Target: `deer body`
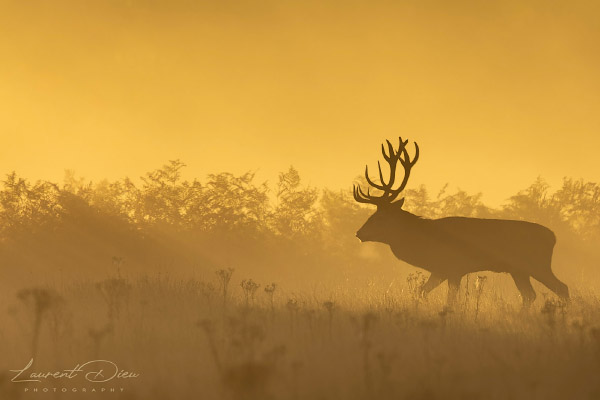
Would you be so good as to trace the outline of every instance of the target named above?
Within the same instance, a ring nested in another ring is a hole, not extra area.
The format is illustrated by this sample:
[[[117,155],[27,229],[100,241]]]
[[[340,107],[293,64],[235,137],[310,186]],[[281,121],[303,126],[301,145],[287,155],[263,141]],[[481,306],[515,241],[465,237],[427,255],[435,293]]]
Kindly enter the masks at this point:
[[[415,158],[411,161],[405,148],[408,141],[400,141],[400,147],[396,152],[388,141],[389,154],[382,148],[383,156],[390,165],[390,178],[386,184],[380,166],[379,173],[382,184],[371,182],[366,169],[365,174],[370,185],[385,193],[378,197],[362,191],[360,187],[353,189],[356,201],[377,205],[377,210],[358,231],[356,235],[361,241],[373,241],[388,244],[396,257],[414,266],[430,271],[431,275],[422,288],[424,296],[447,279],[449,284],[448,303],[453,303],[463,276],[469,273],[481,271],[503,272],[511,274],[523,299],[523,305],[530,306],[536,296],[529,277],[535,278],[564,299],[569,299],[568,287],[556,278],[551,269],[552,252],[556,241],[554,233],[542,225],[524,221],[458,217],[428,219],[417,216],[402,209],[404,199],[393,201],[405,187],[411,169],[418,159],[418,145]],[[405,171],[403,182],[398,189],[392,189],[397,161],[401,163]]]
[[[550,260],[555,242],[554,234],[543,226],[522,221],[516,221],[455,217],[434,220],[419,219],[415,230],[408,235],[399,228],[389,239],[390,248],[396,257],[412,265],[441,274],[468,273],[486,270],[496,272],[518,273],[523,266],[536,267],[542,262]]]

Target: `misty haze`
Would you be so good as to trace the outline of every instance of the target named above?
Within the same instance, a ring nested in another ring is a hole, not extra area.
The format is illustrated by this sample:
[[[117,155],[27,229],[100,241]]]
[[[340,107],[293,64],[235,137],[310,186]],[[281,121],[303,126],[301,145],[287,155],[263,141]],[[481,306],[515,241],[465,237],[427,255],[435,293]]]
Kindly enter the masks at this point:
[[[597,22],[600,2],[387,0],[220,1],[208,0],[0,0],[0,400],[58,399],[183,400],[270,400],[599,399],[600,395],[600,168],[597,155],[600,144],[600,33]]]

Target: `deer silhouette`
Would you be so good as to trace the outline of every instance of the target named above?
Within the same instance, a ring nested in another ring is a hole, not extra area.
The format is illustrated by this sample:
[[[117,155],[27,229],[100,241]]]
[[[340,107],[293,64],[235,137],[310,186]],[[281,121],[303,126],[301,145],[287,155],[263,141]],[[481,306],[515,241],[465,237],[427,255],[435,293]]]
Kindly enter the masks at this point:
[[[414,266],[427,270],[432,273],[420,290],[424,297],[447,279],[449,287],[447,302],[451,307],[455,302],[462,277],[469,273],[481,271],[503,272],[511,275],[521,295],[524,307],[529,307],[537,296],[529,278],[535,278],[567,302],[569,298],[569,288],[555,276],[551,269],[551,261],[556,238],[551,230],[539,224],[517,220],[453,217],[430,219],[415,215],[402,209],[404,198],[395,201],[407,184],[411,170],[419,159],[419,147],[415,141],[415,154],[412,161],[406,148],[408,141],[400,139],[397,151],[388,140],[381,147],[383,157],[389,165],[390,175],[386,183],[379,161],[378,163],[380,184],[373,181],[369,178],[368,164],[365,170],[365,177],[370,186],[381,191],[381,195],[372,195],[369,188],[364,192],[359,184],[353,187],[354,198],[357,202],[375,205],[378,209],[355,234],[363,242],[373,241],[388,244],[396,257]],[[404,176],[398,187],[394,189],[398,163],[403,167]]]

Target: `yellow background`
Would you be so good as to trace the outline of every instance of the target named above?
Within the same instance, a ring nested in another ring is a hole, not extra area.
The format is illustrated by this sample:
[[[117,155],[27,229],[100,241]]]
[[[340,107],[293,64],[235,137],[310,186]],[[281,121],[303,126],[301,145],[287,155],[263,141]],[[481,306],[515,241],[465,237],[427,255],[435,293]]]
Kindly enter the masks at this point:
[[[369,161],[373,172],[382,139],[401,135],[419,142],[422,150],[420,163],[414,169],[409,187],[424,184],[436,189],[446,182],[472,192],[483,191],[485,201],[494,206],[541,175],[557,186],[565,175],[598,181],[600,78],[600,3],[593,1],[478,1],[165,1],[0,1],[0,173],[14,170],[31,179],[62,180],[65,167],[91,179],[135,177],[178,157],[188,164],[185,177],[203,176],[209,172],[258,170],[258,178],[272,180],[292,163],[308,184],[346,189]]]

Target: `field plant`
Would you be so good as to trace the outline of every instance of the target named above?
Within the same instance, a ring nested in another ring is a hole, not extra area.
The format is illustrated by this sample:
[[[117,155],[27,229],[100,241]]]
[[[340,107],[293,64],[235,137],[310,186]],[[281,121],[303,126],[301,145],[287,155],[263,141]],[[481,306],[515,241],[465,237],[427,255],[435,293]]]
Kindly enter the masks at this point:
[[[113,360],[125,369],[141,372],[138,379],[119,383],[125,390],[116,397],[126,399],[173,399],[190,398],[217,399],[435,399],[440,398],[511,399],[595,399],[600,393],[600,385],[596,377],[600,370],[600,299],[593,293],[575,289],[572,302],[565,306],[549,294],[540,296],[530,309],[522,309],[516,288],[506,288],[506,296],[498,285],[479,277],[471,291],[473,308],[460,303],[451,309],[445,307],[445,287],[434,290],[426,301],[415,307],[413,293],[414,275],[403,285],[328,286],[319,291],[289,291],[282,285],[263,285],[249,278],[227,291],[227,302],[214,302],[201,288],[224,286],[231,278],[229,269],[208,281],[168,278],[156,275],[63,284],[60,290],[45,288],[22,289],[12,299],[4,298],[10,309],[2,315],[3,371],[24,367],[34,354],[34,368],[41,371],[72,367],[71,363],[97,359]],[[24,397],[23,388],[53,386],[57,383],[10,383],[13,373],[0,375],[0,394],[8,400]],[[52,336],[52,309],[69,309],[70,329],[62,329],[58,340]],[[59,398],[79,398],[73,393],[59,394]],[[280,296],[272,296],[273,291],[258,288],[277,288]]]
[[[220,269],[215,272],[218,278],[222,296],[223,300],[223,306],[225,307],[227,303],[227,297],[230,283],[234,270],[232,267],[227,269]]]
[[[62,302],[62,298],[55,291],[45,288],[35,287],[20,290],[17,294],[18,299],[25,305],[29,312],[32,321],[31,338],[31,358],[35,360],[38,352],[38,347],[43,320],[48,319],[48,314],[60,306]]]

